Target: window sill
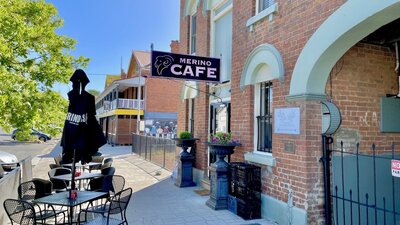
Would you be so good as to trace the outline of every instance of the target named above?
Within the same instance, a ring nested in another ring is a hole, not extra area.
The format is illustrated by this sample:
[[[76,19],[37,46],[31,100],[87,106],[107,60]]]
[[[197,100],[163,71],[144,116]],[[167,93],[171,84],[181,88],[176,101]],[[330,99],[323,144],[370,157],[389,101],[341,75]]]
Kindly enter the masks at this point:
[[[246,25],[248,27],[250,27],[255,23],[259,21],[268,16],[269,16],[269,21],[272,21],[273,17],[273,13],[277,12],[278,10],[278,5],[279,4],[275,3],[261,12],[247,20]]]
[[[276,158],[269,154],[268,155],[260,154],[252,152],[249,153],[245,153],[244,155],[245,161],[247,161],[263,165],[270,166],[275,166],[276,164]]]

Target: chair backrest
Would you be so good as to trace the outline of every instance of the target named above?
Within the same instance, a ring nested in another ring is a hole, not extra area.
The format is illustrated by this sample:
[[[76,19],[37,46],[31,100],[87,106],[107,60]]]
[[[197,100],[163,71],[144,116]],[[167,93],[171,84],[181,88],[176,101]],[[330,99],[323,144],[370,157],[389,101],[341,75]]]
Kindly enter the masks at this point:
[[[66,168],[62,167],[58,167],[58,168],[51,169],[48,173],[49,177],[52,178],[55,176],[67,174],[71,174],[71,169]]]
[[[18,187],[18,196],[20,200],[29,201],[31,201],[35,199],[36,193],[36,186],[34,182],[32,181],[22,182]]]
[[[117,193],[113,196],[109,198],[110,205],[109,206],[109,212],[107,213],[112,214],[125,213],[127,207],[131,197],[132,193],[132,188],[127,188]]]
[[[108,163],[112,163],[113,161],[113,159],[111,158],[107,158],[104,160],[104,164]]]
[[[123,190],[124,188],[125,183],[125,179],[123,176],[119,175],[108,175],[103,177],[102,187],[102,191],[105,192],[110,192],[113,194],[117,193]]]
[[[106,158],[103,163],[101,167],[101,169],[104,169],[112,166],[113,160],[112,158]]]
[[[61,156],[57,156],[55,157],[54,158],[55,164],[60,165],[61,165],[62,157]]]
[[[97,178],[91,179],[89,182],[88,186],[88,190],[91,191],[102,191],[102,189],[103,177],[99,177]]]
[[[101,163],[103,162],[104,158],[103,156],[92,156],[92,162]]]
[[[55,164],[49,164],[50,169],[52,169],[62,167],[61,165]]]
[[[52,169],[48,172],[48,176],[49,176],[51,183],[52,181],[53,187],[56,191],[57,190],[66,188],[69,183],[70,182],[65,182],[61,180],[55,179],[53,177],[58,175],[71,174],[71,170],[67,168],[61,167],[60,168],[56,168]]]
[[[28,202],[22,200],[10,199],[6,199],[3,204],[5,210],[10,220],[14,223],[28,225],[36,225],[35,210],[32,204]]]
[[[36,189],[36,192],[35,199],[50,195],[52,194],[52,189],[53,189],[51,181],[39,178],[33,178],[32,181],[35,185]]]
[[[114,175],[115,172],[115,168],[113,167],[109,167],[102,169],[101,172],[102,175]]]

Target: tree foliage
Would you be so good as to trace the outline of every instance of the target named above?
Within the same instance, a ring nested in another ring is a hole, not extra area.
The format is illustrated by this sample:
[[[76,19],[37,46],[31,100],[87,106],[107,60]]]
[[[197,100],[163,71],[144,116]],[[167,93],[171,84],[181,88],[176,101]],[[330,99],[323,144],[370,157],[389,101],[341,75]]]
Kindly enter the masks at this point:
[[[60,94],[51,90],[55,82],[67,83],[75,68],[86,66],[89,60],[82,56],[76,58],[70,54],[76,42],[72,39],[56,33],[57,29],[63,25],[63,21],[58,15],[57,9],[53,5],[40,0],[0,0],[0,124],[6,131],[10,131],[11,127],[19,128],[27,134],[30,128],[34,127],[45,132],[54,133],[55,127],[62,126],[68,103]]]
[[[96,96],[100,95],[100,91],[99,91],[95,89],[90,89],[86,91],[94,96]]]

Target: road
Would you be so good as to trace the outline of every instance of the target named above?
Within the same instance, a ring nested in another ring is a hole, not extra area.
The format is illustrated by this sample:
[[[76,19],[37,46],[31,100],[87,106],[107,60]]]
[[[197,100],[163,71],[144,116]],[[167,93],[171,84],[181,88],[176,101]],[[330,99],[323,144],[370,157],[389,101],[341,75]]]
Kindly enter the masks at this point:
[[[52,140],[46,142],[40,143],[33,143],[21,142],[15,141],[11,139],[11,135],[7,133],[0,128],[0,151],[8,152],[13,154],[17,156],[18,160],[21,160],[26,158],[30,156],[34,156],[41,155],[45,154],[52,150],[57,143],[59,142],[59,138],[52,138]]]

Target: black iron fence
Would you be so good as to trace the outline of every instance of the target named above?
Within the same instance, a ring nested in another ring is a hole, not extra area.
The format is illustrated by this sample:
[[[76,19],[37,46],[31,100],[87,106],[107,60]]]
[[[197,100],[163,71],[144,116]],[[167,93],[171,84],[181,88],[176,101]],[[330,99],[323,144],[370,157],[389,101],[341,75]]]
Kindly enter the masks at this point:
[[[378,225],[400,225],[400,177],[396,177],[392,175],[392,160],[396,160],[400,159],[399,151],[395,152],[395,145],[390,146],[392,150],[384,152],[376,150],[376,146],[372,145],[371,150],[364,151],[360,151],[360,145],[357,144],[355,151],[349,151],[343,148],[343,143],[341,143],[340,149],[330,151],[331,167],[331,189],[330,193],[324,193],[330,197],[330,215],[325,216],[331,222],[326,224],[342,225],[349,224],[367,225],[371,224]]]
[[[132,152],[138,154],[143,158],[156,164],[170,171],[173,171],[175,164],[175,158],[176,148],[175,141],[170,139],[157,137],[132,134]]]

